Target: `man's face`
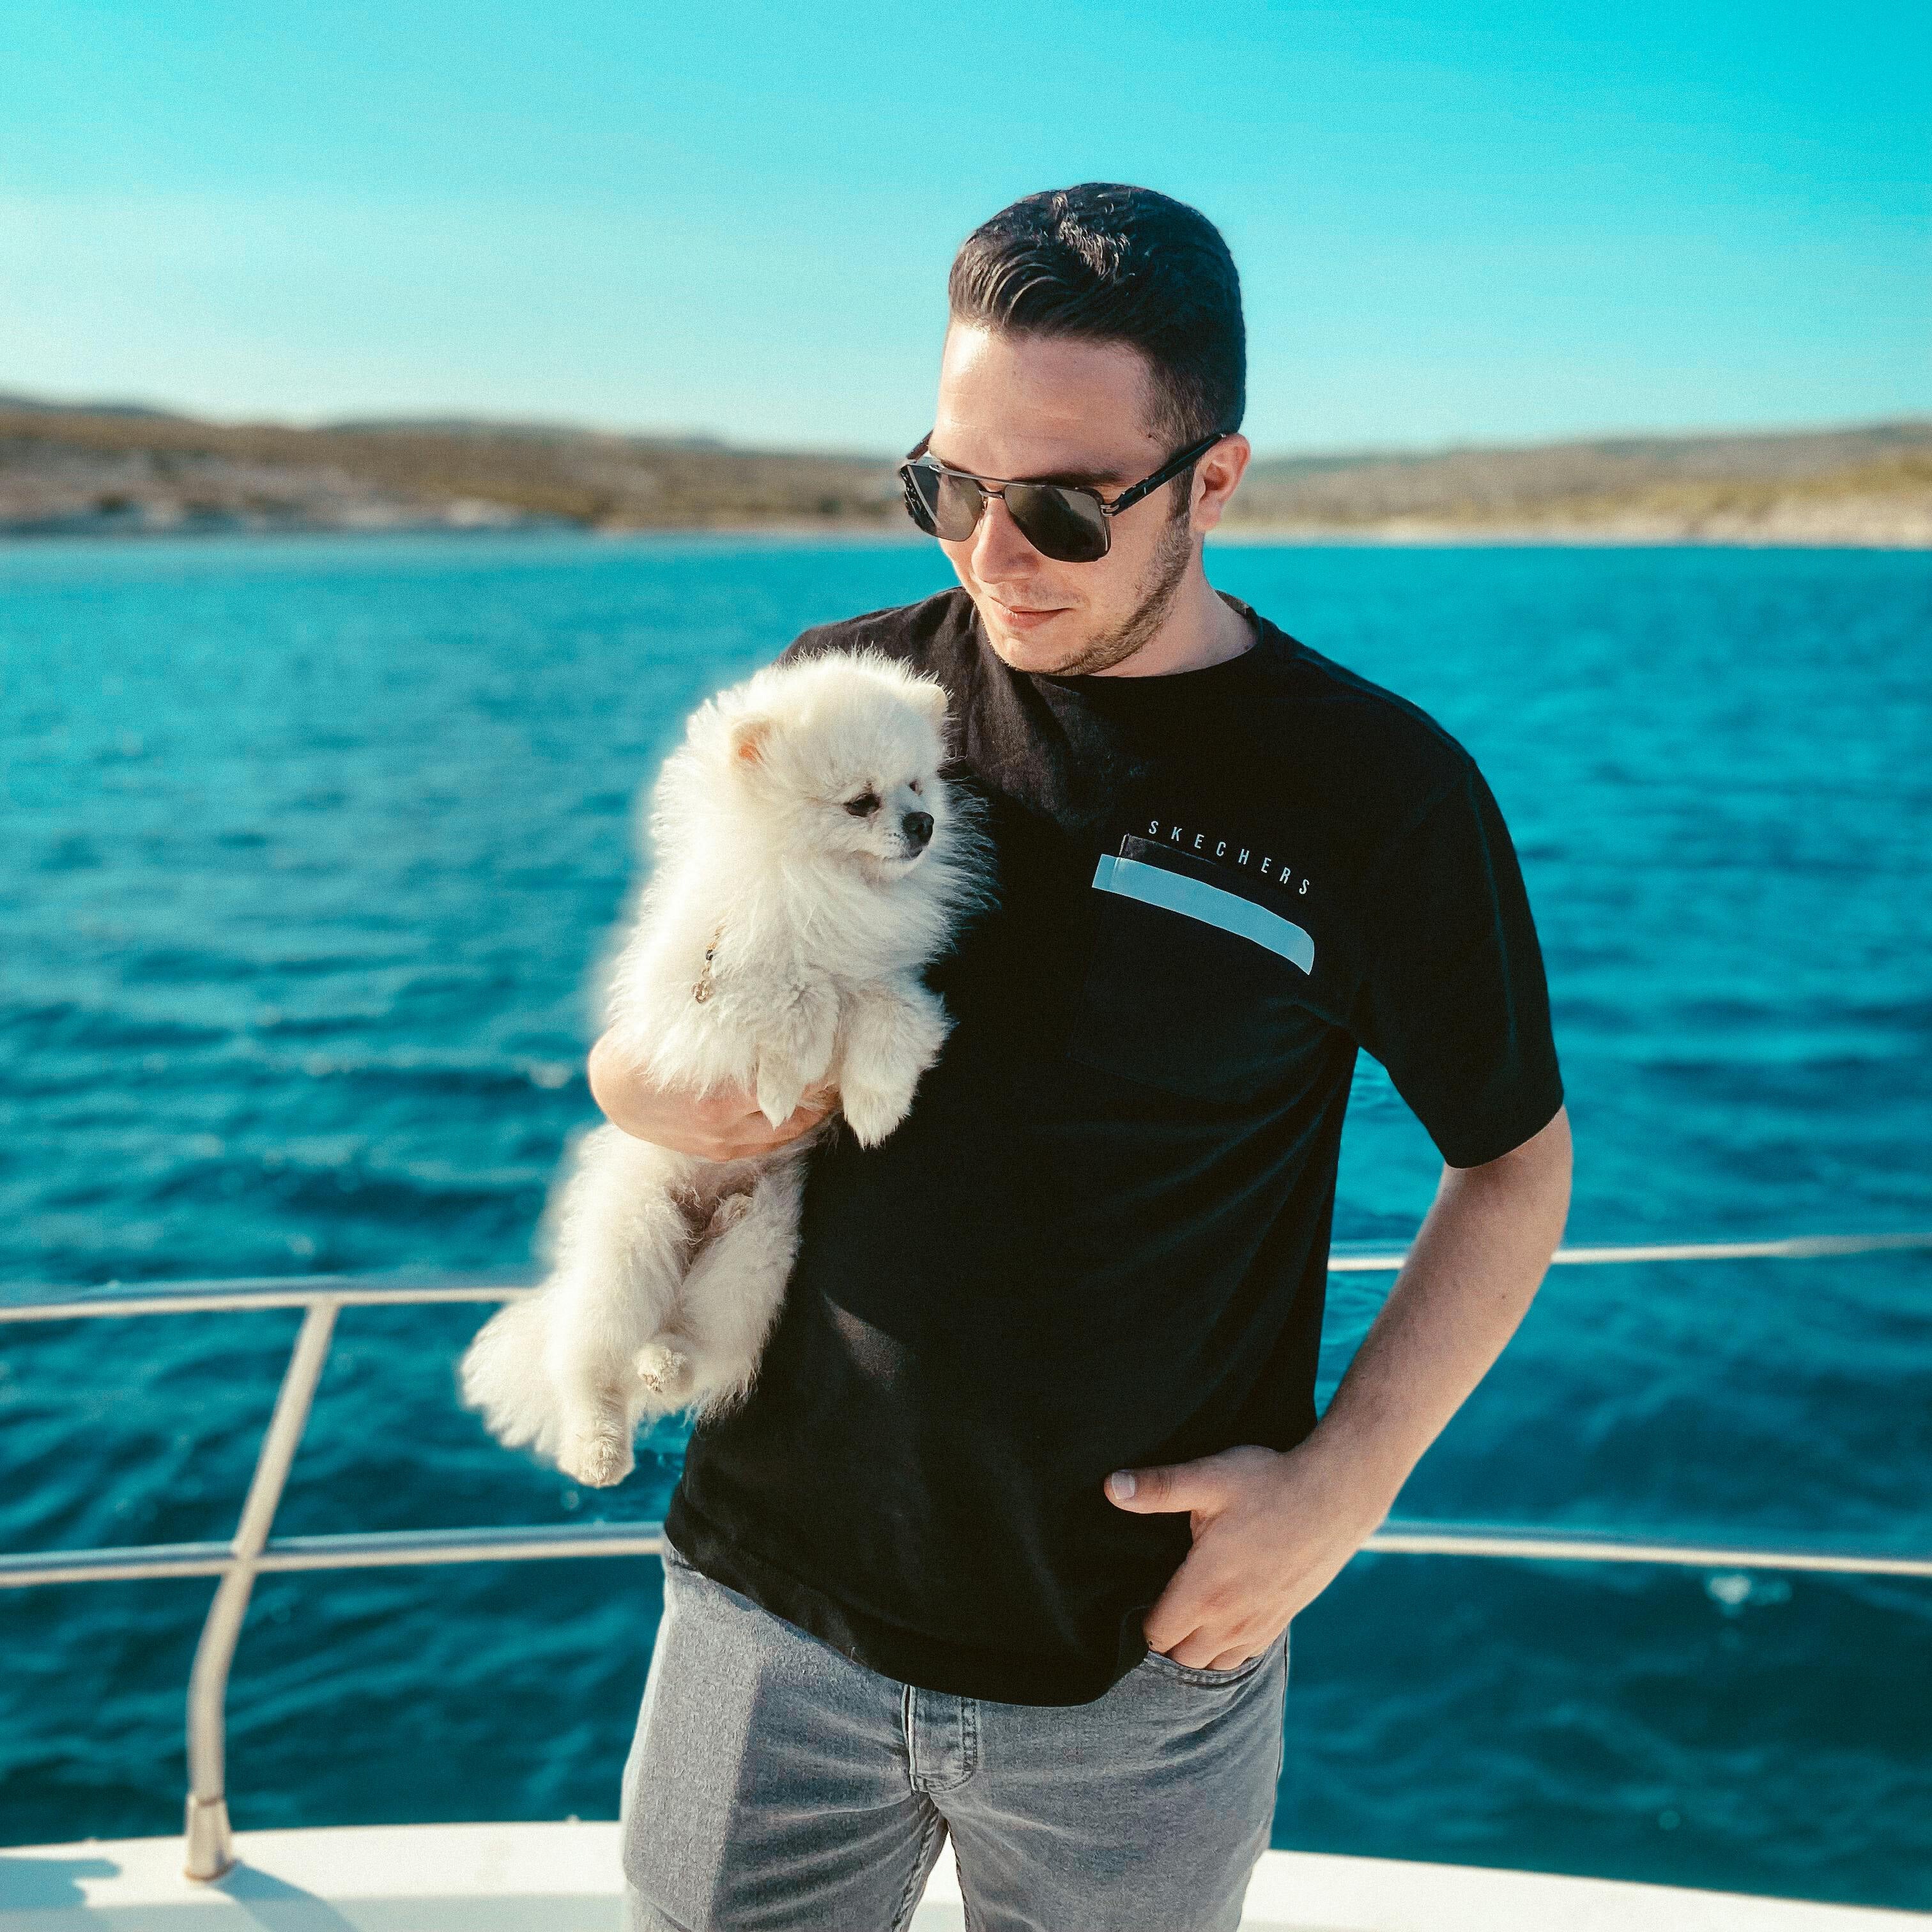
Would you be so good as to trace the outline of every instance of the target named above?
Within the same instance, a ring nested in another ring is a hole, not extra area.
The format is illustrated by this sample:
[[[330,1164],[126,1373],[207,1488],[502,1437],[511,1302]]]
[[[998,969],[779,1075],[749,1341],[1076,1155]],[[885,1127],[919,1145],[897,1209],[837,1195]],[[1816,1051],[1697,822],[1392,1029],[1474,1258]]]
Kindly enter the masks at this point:
[[[1109,499],[1162,466],[1175,452],[1151,427],[1153,394],[1150,365],[1129,345],[1017,335],[955,322],[946,334],[930,452],[936,460],[982,477],[1090,484]],[[1198,554],[1199,538],[1189,497],[1202,490],[1199,470],[1175,479],[1112,520],[1109,553],[1092,563],[1061,562],[1044,556],[1021,534],[1000,500],[990,500],[970,538],[940,544],[977,610],[994,650],[1015,669],[1066,675],[1101,672],[1130,657],[1157,632]]]

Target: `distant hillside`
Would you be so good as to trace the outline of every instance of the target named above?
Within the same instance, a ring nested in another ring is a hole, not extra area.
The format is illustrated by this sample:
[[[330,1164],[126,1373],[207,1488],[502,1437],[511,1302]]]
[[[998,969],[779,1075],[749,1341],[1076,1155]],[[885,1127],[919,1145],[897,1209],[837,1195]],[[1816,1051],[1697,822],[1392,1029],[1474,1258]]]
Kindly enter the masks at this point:
[[[1932,545],[1932,420],[1820,432],[1616,439],[1526,447],[1459,449],[1430,454],[1389,454],[1262,460],[1252,465],[1228,519],[1234,532],[1351,535],[1385,539],[1526,536],[1588,541],[1697,541]]]
[[[0,395],[0,535],[562,526],[622,530],[787,526],[908,532],[889,460],[742,451],[700,437],[631,437],[549,425],[437,420],[348,423],[320,428],[212,424],[130,404],[71,406]],[[1932,547],[1932,421],[1777,434],[1615,439],[1529,447],[1265,458],[1254,464],[1226,526],[1230,538],[1417,542],[1513,541],[1808,543]]]
[[[0,412],[57,415],[88,414],[94,416],[184,420],[172,412],[140,404],[97,400],[79,406],[11,394],[0,394]]]
[[[698,438],[636,438],[543,426],[448,422],[346,424],[316,429],[213,424],[156,412],[37,406],[0,398],[0,532],[149,532],[168,530],[488,527],[550,524],[606,529],[670,529],[766,524],[880,524],[900,515],[890,466],[868,459],[738,452]]]

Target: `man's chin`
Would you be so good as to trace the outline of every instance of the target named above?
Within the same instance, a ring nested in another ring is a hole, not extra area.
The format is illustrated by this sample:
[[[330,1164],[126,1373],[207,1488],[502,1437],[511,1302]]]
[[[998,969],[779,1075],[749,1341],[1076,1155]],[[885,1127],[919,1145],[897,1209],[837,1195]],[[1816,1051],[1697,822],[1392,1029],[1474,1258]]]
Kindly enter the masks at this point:
[[[1013,668],[1051,674],[1079,658],[1084,640],[1077,632],[1077,614],[1071,610],[1056,610],[1034,622],[1016,624],[999,606],[983,604],[980,608],[983,628],[997,655]]]

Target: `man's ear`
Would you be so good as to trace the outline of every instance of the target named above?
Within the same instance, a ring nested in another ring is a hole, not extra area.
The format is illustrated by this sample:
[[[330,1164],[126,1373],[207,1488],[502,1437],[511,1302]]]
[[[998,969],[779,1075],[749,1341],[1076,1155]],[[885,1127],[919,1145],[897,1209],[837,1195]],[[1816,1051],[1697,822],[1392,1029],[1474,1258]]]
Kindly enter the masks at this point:
[[[1196,500],[1192,506],[1192,519],[1194,532],[1202,533],[1217,526],[1247,467],[1252,449],[1247,439],[1237,431],[1214,446],[1202,457],[1194,471]]]
[[[760,764],[775,724],[769,716],[751,716],[736,720],[730,728],[728,741],[734,758],[750,766]]]

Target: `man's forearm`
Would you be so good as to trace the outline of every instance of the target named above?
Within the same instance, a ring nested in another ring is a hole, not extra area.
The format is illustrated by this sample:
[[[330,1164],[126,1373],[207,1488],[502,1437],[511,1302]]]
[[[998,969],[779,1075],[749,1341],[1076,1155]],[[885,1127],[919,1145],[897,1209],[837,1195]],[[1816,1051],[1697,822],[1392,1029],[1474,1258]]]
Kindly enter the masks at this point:
[[[1148,1643],[1186,1664],[1226,1668],[1255,1655],[1326,1588],[1383,1519],[1414,1465],[1500,1353],[1532,1299],[1561,1236],[1569,1201],[1570,1150],[1568,1118],[1562,1110],[1538,1136],[1502,1159],[1474,1169],[1448,1169],[1395,1285],[1316,1430],[1286,1452],[1242,1444],[1187,1462],[1112,1472],[1105,1489],[1115,1506],[1138,1513],[1189,1512],[1193,1546],[1142,1622]]]
[[[1469,1169],[1448,1168],[1397,1280],[1305,1448],[1335,1458],[1387,1510],[1419,1459],[1495,1361],[1528,1310],[1563,1233],[1570,1194],[1570,1146],[1567,1112],[1562,1110],[1532,1139],[1499,1160]]]
[[[774,1127],[758,1107],[753,1091],[731,1087],[700,1094],[659,1085],[652,1076],[647,1054],[614,1028],[599,1037],[590,1050],[586,1070],[592,1098],[609,1121],[627,1135],[700,1159],[719,1162],[763,1156],[798,1138],[820,1124],[837,1101],[836,1087],[824,1082],[808,1089],[798,1108],[780,1126]]]

